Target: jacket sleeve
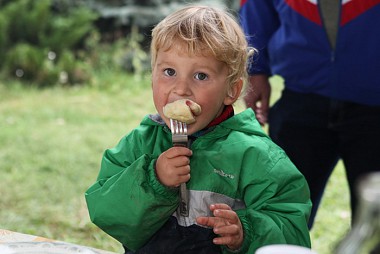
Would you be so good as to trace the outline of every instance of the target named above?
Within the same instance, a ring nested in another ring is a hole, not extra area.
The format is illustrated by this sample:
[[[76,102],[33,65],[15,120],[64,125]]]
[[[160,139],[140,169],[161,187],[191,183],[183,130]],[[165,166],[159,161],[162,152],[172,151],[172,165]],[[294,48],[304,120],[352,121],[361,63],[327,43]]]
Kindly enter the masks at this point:
[[[249,66],[249,70],[248,71],[250,75],[259,74],[266,74],[269,76],[272,74],[270,69],[268,52],[267,51],[268,44],[272,36],[276,31],[280,24],[280,22],[272,0],[247,0],[242,2],[241,7],[239,11],[240,23],[246,35],[247,40],[250,46],[258,50],[258,53],[255,54]]]
[[[310,248],[310,238],[307,223],[311,208],[311,204],[309,190],[307,183],[302,174],[300,173],[282,150],[280,150],[269,156],[269,159],[263,156],[250,159],[259,163],[260,167],[264,167],[264,170],[256,170],[246,171],[242,176],[242,191],[247,209],[237,211],[239,217],[243,225],[245,237],[242,251],[250,250],[246,253],[254,253],[257,248],[271,244],[290,244],[304,246]]]
[[[128,248],[132,250],[136,250],[148,241],[151,236],[163,225],[175,210],[178,204],[178,191],[174,189],[170,189],[160,184],[155,175],[154,166],[156,160],[156,156],[149,154],[140,154],[139,149],[128,138],[124,138],[115,148],[107,150],[104,153],[98,178],[95,184],[90,187],[85,194],[87,204],[91,220],[104,231],[119,241]]]

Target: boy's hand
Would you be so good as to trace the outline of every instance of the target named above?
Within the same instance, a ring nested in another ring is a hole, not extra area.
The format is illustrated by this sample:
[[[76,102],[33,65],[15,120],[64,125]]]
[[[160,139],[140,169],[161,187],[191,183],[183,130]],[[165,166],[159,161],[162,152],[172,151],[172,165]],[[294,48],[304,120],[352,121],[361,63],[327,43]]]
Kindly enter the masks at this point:
[[[170,148],[159,156],[156,163],[156,174],[160,182],[164,185],[168,187],[178,187],[182,183],[189,181],[190,177],[190,156],[192,155],[192,151],[188,148],[184,147],[174,147]]]
[[[214,238],[213,243],[219,245],[226,245],[229,249],[233,250],[237,250],[242,246],[243,242],[243,230],[242,225],[238,216],[228,205],[224,204],[213,204],[209,207],[215,217],[198,217],[196,220],[198,224],[209,227],[212,227],[215,234],[219,235],[219,237]]]

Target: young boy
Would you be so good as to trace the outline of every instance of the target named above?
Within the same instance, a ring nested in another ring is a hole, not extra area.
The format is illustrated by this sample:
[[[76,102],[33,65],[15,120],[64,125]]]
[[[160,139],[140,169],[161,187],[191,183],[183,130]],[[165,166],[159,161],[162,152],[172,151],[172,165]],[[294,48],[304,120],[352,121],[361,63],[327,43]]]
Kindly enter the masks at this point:
[[[91,220],[103,230],[122,243],[127,253],[195,253],[253,253],[259,247],[270,244],[292,244],[310,247],[307,220],[311,206],[307,183],[282,150],[272,142],[262,130],[251,109],[235,115],[232,105],[238,98],[242,90],[248,55],[247,42],[241,29],[232,16],[221,10],[203,6],[189,6],[169,15],[153,29],[151,46],[152,64],[152,82],[153,98],[158,114],[146,116],[138,127],[122,139],[116,147],[105,151],[96,183],[87,190],[86,198]],[[199,104],[202,110],[194,123],[188,125],[189,147],[173,147],[169,120],[163,113],[164,105],[181,99],[187,99]],[[189,195],[189,217],[184,217],[177,210],[179,202],[178,185],[186,183]]]

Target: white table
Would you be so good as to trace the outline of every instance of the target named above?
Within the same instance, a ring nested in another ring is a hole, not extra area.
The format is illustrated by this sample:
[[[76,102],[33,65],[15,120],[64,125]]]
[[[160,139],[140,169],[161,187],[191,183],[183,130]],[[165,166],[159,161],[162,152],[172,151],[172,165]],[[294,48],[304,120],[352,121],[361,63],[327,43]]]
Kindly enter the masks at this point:
[[[59,241],[37,236],[15,232],[3,229],[0,229],[0,245],[5,243],[16,242],[61,242],[63,241]],[[115,254],[117,253],[97,249],[90,247],[86,246],[82,246],[95,251],[100,254]]]

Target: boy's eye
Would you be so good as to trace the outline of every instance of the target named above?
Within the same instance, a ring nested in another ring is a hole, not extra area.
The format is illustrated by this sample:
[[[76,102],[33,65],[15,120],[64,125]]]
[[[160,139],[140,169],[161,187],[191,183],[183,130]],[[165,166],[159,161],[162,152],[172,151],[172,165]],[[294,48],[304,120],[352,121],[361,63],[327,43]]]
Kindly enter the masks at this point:
[[[206,80],[208,77],[208,75],[204,73],[196,73],[194,77],[196,78],[194,79],[202,80]]]
[[[165,75],[170,76],[174,76],[175,74],[175,70],[171,68],[168,68],[164,70]]]

